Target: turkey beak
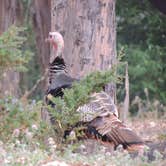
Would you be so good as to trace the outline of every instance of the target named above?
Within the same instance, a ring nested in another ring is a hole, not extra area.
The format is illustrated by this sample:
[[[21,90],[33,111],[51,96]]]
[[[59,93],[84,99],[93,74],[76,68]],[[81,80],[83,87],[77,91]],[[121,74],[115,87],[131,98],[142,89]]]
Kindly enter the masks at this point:
[[[45,39],[46,44],[47,43],[51,43],[53,40],[53,39],[49,37]]]
[[[45,39],[45,43],[46,42],[52,43],[53,42],[53,38],[52,34],[49,34],[48,38]]]

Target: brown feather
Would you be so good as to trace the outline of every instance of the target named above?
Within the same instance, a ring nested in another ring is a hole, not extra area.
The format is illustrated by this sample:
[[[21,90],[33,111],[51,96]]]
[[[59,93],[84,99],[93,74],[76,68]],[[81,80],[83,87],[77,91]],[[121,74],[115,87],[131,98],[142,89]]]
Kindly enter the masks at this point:
[[[118,114],[116,106],[113,101],[111,97],[106,93],[105,92],[101,92],[99,93],[95,93],[91,95],[91,99],[90,102],[80,107],[79,107],[77,111],[81,114],[82,119],[81,117],[80,121],[84,122],[87,126],[87,131],[85,131],[87,137],[90,138],[100,138],[105,141],[109,142],[113,142],[115,146],[115,149],[118,145],[122,144],[125,149],[130,147],[130,149],[135,149],[133,148],[137,147],[136,150],[138,149],[139,145],[143,145],[143,141],[142,140],[133,130],[128,127],[118,119]]]
[[[94,127],[102,136],[106,136],[111,143],[111,141],[113,142],[115,146],[118,146],[120,144],[122,144],[124,148],[128,148],[130,146],[135,144],[139,145],[143,145],[143,141],[136,133],[121,122],[116,116],[112,114],[105,117],[99,117],[90,122],[89,126]]]

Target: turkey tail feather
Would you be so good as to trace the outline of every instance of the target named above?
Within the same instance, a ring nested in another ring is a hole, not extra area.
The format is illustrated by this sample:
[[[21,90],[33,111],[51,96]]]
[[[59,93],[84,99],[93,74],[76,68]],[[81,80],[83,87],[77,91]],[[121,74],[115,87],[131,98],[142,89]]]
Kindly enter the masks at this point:
[[[105,117],[98,117],[92,121],[91,120],[90,126],[94,127],[102,136],[106,136],[109,141],[114,143],[115,146],[117,146],[120,144],[122,144],[124,148],[127,148],[133,145],[142,145],[144,144],[142,139],[132,130],[122,123],[116,116],[112,114]]]

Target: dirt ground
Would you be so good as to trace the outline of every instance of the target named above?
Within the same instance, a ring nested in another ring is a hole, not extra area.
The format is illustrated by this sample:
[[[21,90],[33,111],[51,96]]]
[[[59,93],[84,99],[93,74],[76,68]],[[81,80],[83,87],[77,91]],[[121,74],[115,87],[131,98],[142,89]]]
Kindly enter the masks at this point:
[[[163,117],[159,119],[154,118],[149,119],[145,118],[141,119],[132,119],[132,120],[129,125],[140,135],[143,139],[144,140],[146,141],[146,145],[149,146],[150,150],[149,157],[150,160],[153,160],[152,152],[156,150],[160,152],[163,156],[165,159],[166,157],[166,118],[163,118]]]

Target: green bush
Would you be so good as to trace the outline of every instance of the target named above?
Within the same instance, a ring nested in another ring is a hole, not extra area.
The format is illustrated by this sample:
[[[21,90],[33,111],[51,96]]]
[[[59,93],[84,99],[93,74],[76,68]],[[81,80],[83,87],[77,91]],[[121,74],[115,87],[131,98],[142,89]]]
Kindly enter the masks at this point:
[[[25,71],[26,69],[25,65],[28,63],[33,53],[27,50],[24,50],[24,46],[25,42],[27,39],[23,34],[26,29],[23,27],[17,27],[13,25],[9,28],[9,29],[0,36],[0,68],[1,70],[12,69],[20,71]]]
[[[82,105],[86,103],[90,99],[90,95],[94,92],[98,92],[101,91],[106,84],[111,82],[114,83],[120,82],[121,78],[121,76],[116,74],[116,68],[112,68],[111,70],[105,71],[100,71],[94,72],[90,74],[83,79],[78,83],[79,82],[74,83],[71,89],[67,89],[63,90],[64,94],[63,98],[55,98],[52,96],[48,95],[48,98],[53,101],[56,105],[55,109],[49,106],[48,105],[48,110],[50,111],[52,116],[55,120],[56,123],[55,123],[54,127],[56,131],[59,131],[60,138],[62,138],[62,134],[63,136],[65,130],[67,130],[69,126],[75,125],[75,124],[81,120],[79,112],[76,112],[77,108]]]
[[[0,140],[7,142],[13,140],[17,139],[25,143],[32,143],[32,144],[37,141],[38,142],[42,145],[45,138],[46,137],[52,133],[53,133],[52,128],[41,119],[41,102],[36,103],[34,101],[28,104],[23,103],[17,99],[15,98],[10,97],[5,99],[0,99]]]

